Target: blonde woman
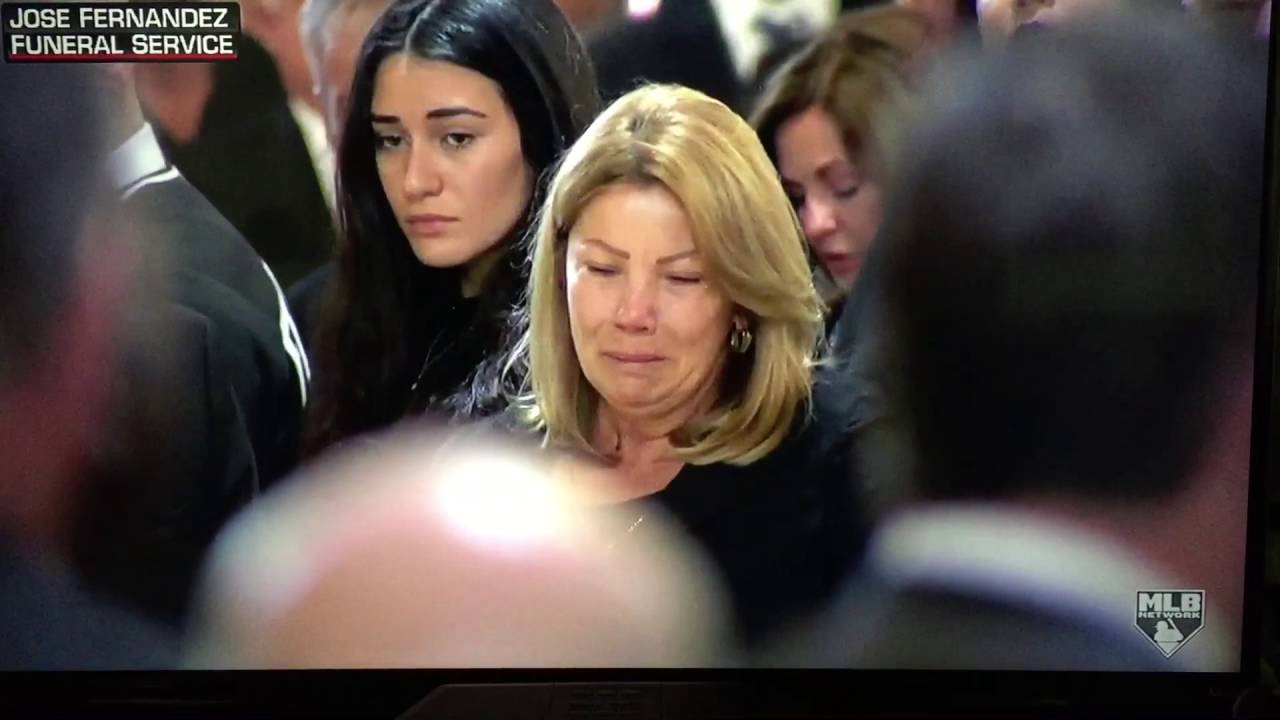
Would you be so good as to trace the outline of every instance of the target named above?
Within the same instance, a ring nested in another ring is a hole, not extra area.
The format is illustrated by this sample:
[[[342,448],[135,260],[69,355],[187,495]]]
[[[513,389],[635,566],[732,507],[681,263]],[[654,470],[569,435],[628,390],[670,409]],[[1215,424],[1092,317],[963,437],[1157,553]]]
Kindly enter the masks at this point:
[[[738,628],[749,641],[822,604],[861,546],[846,444],[812,393],[812,369],[822,330],[822,305],[811,278],[803,235],[768,158],[751,128],[723,104],[691,89],[648,85],[618,99],[570,150],[554,178],[535,233],[524,337],[515,348],[511,366],[526,369],[525,392],[511,404],[511,416],[548,446],[575,457],[573,483],[597,503],[635,508],[623,532],[629,539],[643,533],[646,512],[657,505],[675,517],[717,563],[737,610]]]

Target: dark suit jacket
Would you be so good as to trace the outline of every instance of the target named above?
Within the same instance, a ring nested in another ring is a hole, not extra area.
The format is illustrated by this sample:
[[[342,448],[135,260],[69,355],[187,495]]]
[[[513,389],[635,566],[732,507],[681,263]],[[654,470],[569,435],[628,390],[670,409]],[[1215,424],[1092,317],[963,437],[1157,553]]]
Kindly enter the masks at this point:
[[[246,35],[241,41],[241,56],[236,62],[219,64],[213,94],[204,110],[200,135],[190,144],[180,146],[164,135],[161,125],[154,125],[165,154],[271,266],[283,286],[289,286],[328,259],[336,237],[332,219],[302,135],[288,107],[287,97],[269,55]]]
[[[310,355],[315,356],[316,335],[322,320],[321,316],[326,296],[337,277],[337,264],[331,262],[319,268],[288,288],[286,297],[289,309],[296,323],[302,344]]]
[[[185,181],[178,179],[142,186],[124,204],[141,238],[145,259],[137,302],[130,312],[114,387],[112,409],[76,529],[75,563],[93,590],[109,595],[170,623],[182,623],[197,572],[210,543],[228,519],[260,492],[261,487],[286,471],[294,456],[302,406],[299,376],[285,343],[288,316],[280,295],[258,257],[239,234]]]
[[[741,111],[745,92],[735,70],[729,50],[709,0],[680,0],[664,2],[654,16],[645,21],[629,20],[604,32],[589,48],[595,66],[602,96],[608,101],[620,96],[645,81],[680,84],[699,90]]]
[[[175,626],[182,624],[205,551],[226,521],[258,493],[258,479],[246,426],[237,403],[224,348],[214,324],[208,318],[174,303],[154,300],[135,317],[134,340],[124,352],[113,387],[113,401],[104,440],[97,451],[75,530],[75,564],[90,590],[141,611],[153,619]]]
[[[789,641],[783,649],[762,654],[758,661],[768,666],[815,667],[847,667],[881,669],[1168,671],[1169,663],[1135,628],[1113,626],[1028,605],[1016,604],[968,591],[918,585],[894,586],[866,570],[827,613],[807,631]]]
[[[162,670],[176,668],[179,650],[174,638],[128,613],[89,596],[79,589],[72,578],[55,566],[40,564],[17,550],[0,537],[0,671],[65,670]]]
[[[157,292],[163,297],[205,316],[215,327],[235,394],[235,399],[252,446],[259,479],[265,486],[288,473],[295,459],[297,435],[303,405],[299,366],[303,365],[301,345],[281,291],[262,266],[262,259],[218,211],[185,178],[141,187],[128,201],[129,208],[143,221],[142,232],[153,261],[152,277],[159,277]]]

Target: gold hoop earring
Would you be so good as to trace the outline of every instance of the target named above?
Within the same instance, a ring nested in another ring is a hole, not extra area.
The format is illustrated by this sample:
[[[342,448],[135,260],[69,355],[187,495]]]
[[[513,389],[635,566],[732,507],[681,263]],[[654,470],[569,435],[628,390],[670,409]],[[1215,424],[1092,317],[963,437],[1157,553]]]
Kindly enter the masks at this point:
[[[743,354],[749,350],[753,340],[753,335],[750,330],[744,327],[735,327],[730,334],[729,341],[730,348],[736,353]]]

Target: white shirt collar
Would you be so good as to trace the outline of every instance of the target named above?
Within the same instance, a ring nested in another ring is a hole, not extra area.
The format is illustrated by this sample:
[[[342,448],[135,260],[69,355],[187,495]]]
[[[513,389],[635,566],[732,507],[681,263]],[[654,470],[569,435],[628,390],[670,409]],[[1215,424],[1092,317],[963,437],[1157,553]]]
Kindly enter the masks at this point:
[[[118,189],[122,190],[146,176],[163,170],[168,166],[150,123],[144,123],[137,131],[111,154],[108,161],[113,184]]]
[[[291,98],[288,103],[290,111],[301,133],[323,194],[330,211],[336,213],[335,178],[335,154],[329,144],[321,114],[301,99]]]
[[[1002,596],[1023,605],[1034,605],[1051,612],[1101,621],[1115,627],[1132,626],[1137,638],[1141,631],[1136,627],[1137,593],[1144,590],[1200,589],[1159,574],[1125,548],[1069,524],[1024,510],[987,504],[954,504],[909,510],[887,520],[873,538],[867,559],[878,574],[892,584],[923,584],[971,591],[985,597]],[[1239,649],[1223,628],[1228,625],[1227,617],[1214,611],[1214,598],[1205,596],[1204,628],[1176,654],[1170,668],[1234,672],[1239,670]]]

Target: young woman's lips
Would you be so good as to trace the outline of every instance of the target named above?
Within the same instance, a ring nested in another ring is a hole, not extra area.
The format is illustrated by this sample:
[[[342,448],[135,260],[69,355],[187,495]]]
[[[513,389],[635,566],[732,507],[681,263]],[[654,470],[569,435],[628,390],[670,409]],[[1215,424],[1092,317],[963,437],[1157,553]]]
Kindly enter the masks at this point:
[[[437,236],[447,232],[451,225],[457,222],[458,218],[454,217],[432,214],[418,214],[407,217],[406,221],[412,235],[426,237]]]

